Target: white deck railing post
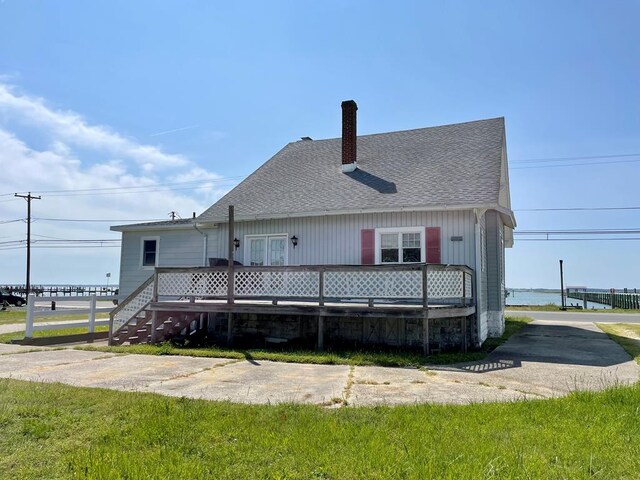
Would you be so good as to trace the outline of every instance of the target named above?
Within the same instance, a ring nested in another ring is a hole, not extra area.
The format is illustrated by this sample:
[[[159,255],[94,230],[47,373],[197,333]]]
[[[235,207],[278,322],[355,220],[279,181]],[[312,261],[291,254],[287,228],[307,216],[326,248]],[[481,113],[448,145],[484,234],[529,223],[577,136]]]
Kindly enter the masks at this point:
[[[90,333],[94,333],[95,331],[96,309],[96,295],[92,295],[90,299],[90,310],[89,317],[88,332]]]
[[[25,334],[25,338],[32,338],[33,334],[33,328],[35,305],[35,294],[29,293],[27,301],[27,312]]]

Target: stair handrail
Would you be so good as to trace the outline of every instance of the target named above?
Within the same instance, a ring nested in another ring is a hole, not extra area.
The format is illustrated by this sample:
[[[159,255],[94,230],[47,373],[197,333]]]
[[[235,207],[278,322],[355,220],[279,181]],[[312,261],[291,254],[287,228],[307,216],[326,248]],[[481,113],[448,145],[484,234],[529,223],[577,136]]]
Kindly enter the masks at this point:
[[[112,339],[115,333],[113,330],[114,319],[117,314],[128,306],[132,302],[148,287],[155,282],[156,273],[154,273],[125,299],[121,302],[119,302],[118,306],[111,311],[109,315],[109,345],[112,345]],[[117,329],[118,331],[130,323],[130,321],[134,318],[149,305],[150,302],[147,302],[132,315]],[[155,285],[153,285],[154,289],[155,292]]]

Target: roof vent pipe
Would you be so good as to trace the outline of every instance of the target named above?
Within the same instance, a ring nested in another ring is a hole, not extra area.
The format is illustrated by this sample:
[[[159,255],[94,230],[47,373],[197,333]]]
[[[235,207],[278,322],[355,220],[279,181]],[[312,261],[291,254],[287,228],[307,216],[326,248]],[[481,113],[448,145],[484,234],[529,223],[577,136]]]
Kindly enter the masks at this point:
[[[355,171],[357,167],[356,161],[357,157],[357,131],[356,127],[357,111],[357,103],[352,100],[342,101],[341,108],[342,106],[342,171],[346,173]]]

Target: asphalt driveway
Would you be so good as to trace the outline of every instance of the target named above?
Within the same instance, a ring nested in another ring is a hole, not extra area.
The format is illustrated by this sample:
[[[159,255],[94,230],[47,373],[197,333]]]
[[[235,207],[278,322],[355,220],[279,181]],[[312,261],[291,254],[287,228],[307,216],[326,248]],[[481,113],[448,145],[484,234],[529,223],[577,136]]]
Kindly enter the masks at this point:
[[[581,311],[570,311],[572,310],[554,312],[519,310],[509,310],[507,306],[507,314],[514,316],[524,316],[538,320],[563,321],[587,323],[640,323],[640,314],[634,313],[612,313]]]
[[[153,392],[165,395],[249,403],[298,402],[330,406],[419,403],[466,403],[490,401],[509,401],[560,396],[575,390],[599,390],[615,384],[630,384],[640,380],[640,367],[615,343],[591,323],[535,320],[482,361],[448,366],[435,366],[423,369],[316,365],[189,357],[130,355],[63,349],[52,349],[0,344],[0,377],[122,390]]]

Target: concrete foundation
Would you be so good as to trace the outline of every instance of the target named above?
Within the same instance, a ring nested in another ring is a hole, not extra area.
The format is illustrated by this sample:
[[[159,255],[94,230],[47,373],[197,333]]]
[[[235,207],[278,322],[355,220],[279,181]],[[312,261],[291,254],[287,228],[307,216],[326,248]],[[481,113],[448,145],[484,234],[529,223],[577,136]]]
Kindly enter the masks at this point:
[[[413,318],[376,318],[353,316],[351,317],[325,317],[323,334],[325,346],[343,347],[376,346],[422,348],[423,342],[422,320]],[[234,314],[233,332],[234,344],[261,345],[272,343],[289,343],[309,347],[316,347],[318,338],[318,317],[305,315],[295,316],[252,314]],[[466,318],[461,317],[438,319],[429,319],[429,340],[431,348],[438,351],[456,350],[461,348],[464,338],[463,325],[466,329],[468,342],[472,342],[474,315]],[[209,314],[209,333],[219,338],[227,334],[227,314]]]

